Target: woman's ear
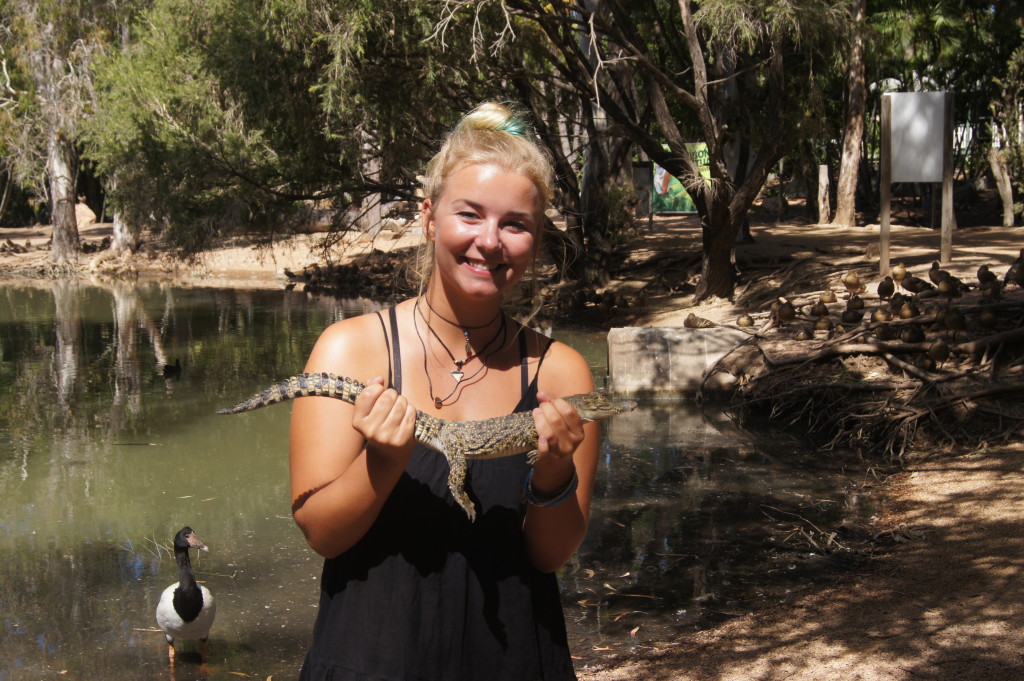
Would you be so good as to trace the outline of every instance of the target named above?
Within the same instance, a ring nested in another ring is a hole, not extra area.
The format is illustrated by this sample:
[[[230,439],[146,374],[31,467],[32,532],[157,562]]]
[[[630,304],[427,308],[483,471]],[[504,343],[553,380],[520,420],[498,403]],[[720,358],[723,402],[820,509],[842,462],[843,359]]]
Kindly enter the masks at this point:
[[[421,223],[426,239],[431,242],[435,242],[434,223],[432,212],[432,205],[429,198],[423,200],[421,207]]]

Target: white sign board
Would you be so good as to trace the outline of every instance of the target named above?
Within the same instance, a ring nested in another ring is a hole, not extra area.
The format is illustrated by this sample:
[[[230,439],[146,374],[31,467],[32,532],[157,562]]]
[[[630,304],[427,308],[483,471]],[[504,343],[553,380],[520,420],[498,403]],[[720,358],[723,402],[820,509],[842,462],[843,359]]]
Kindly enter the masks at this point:
[[[891,182],[910,182],[935,183],[942,182],[944,177],[943,159],[947,136],[944,129],[945,92],[917,92],[913,93],[890,93],[883,96],[891,97]]]

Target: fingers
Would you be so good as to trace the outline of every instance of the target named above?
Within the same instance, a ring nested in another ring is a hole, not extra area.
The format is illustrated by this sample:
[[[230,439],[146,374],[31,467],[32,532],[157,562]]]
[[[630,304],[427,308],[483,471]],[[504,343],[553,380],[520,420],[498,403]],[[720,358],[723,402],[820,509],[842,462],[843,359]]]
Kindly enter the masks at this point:
[[[353,427],[366,439],[368,447],[389,455],[398,455],[411,453],[416,415],[415,408],[408,402],[407,398],[393,389],[386,388],[382,378],[375,378],[368,383],[355,402],[355,412],[353,416]]]
[[[540,405],[533,413],[538,435],[538,456],[542,459],[546,457],[563,458],[571,456],[584,437],[583,423],[575,409],[564,400],[553,398],[539,391],[538,398]]]

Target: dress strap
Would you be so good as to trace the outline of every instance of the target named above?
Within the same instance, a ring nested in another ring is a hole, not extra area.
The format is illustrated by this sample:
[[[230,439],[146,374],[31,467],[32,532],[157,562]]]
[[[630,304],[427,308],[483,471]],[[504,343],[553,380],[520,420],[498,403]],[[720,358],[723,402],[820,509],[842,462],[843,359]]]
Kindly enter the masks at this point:
[[[402,382],[401,367],[400,344],[398,332],[397,316],[394,308],[389,308],[389,314],[391,330],[390,336],[393,341],[393,348],[391,342],[389,342],[389,334],[382,315],[380,311],[375,312],[381,324],[383,335],[389,358],[388,379],[387,385],[400,392]]]
[[[530,390],[531,384],[536,382],[538,378],[540,369],[549,348],[554,341],[550,338],[545,338],[546,342],[542,348],[537,366],[537,370],[531,383],[529,372],[529,361],[526,335],[521,328],[519,336],[519,351],[521,359],[521,395],[525,395]]]
[[[391,363],[393,367],[394,379],[391,385],[397,392],[401,393],[402,387],[402,368],[398,324],[397,313],[395,307],[390,307],[389,312],[393,351]]]
[[[392,365],[391,348],[388,336],[388,332],[384,321],[380,311],[375,312],[380,322],[389,360],[388,373],[388,386],[392,386]]]

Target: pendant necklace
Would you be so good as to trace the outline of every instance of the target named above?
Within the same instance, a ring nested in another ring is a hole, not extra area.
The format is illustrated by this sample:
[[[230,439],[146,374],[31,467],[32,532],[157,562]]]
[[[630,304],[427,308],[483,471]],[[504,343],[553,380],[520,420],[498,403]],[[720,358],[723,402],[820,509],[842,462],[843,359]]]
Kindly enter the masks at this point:
[[[480,352],[468,355],[464,360],[456,360],[452,352],[438,335],[430,326],[428,321],[424,319],[427,327],[445,350],[457,368],[450,373],[455,381],[453,389],[445,397],[438,397],[434,395],[432,381],[428,367],[426,344],[419,330],[417,317],[419,316],[418,305],[419,299],[417,299],[414,308],[414,329],[423,351],[425,375],[427,379],[429,394],[437,409],[441,409],[459,388],[465,375],[462,369],[463,365],[475,357],[481,357],[481,366],[465,380],[469,381],[476,377],[486,367],[484,354],[499,337],[504,337],[506,328],[506,321],[504,316],[499,312],[501,323],[497,332],[485,345]],[[468,343],[468,330],[467,333],[467,352],[472,353],[472,348]],[[469,328],[483,328],[488,325],[480,327],[466,327]]]
[[[448,319],[439,313],[433,308],[428,300],[424,297],[424,301],[431,313],[450,325],[457,327],[462,331],[465,339],[465,351],[467,355],[466,359],[462,361],[463,364],[472,359],[472,348],[469,337],[469,331],[482,329],[491,325],[501,314],[501,310],[488,322],[479,326],[465,326]],[[454,357],[443,341],[442,344],[454,362]],[[439,337],[429,325],[429,321],[424,318],[427,323],[428,327],[434,335],[440,341]],[[418,297],[417,304],[420,301]]]
[[[456,368],[450,373],[457,383],[463,379],[465,374],[462,370],[463,366],[486,351],[505,330],[505,320],[500,309],[496,316],[484,325],[478,326],[465,326],[451,321],[436,312],[432,307],[429,302],[424,299],[427,306],[433,314],[449,324],[462,330],[465,340],[465,351],[467,356],[461,360],[457,360],[451,350],[430,325],[428,320],[424,315],[424,320],[428,329],[434,337],[441,345],[449,356]],[[469,331],[486,328],[492,324],[500,315],[502,323],[497,332],[483,347],[480,351],[474,353],[469,336]],[[418,311],[418,303],[421,298],[417,298],[414,309]]]

